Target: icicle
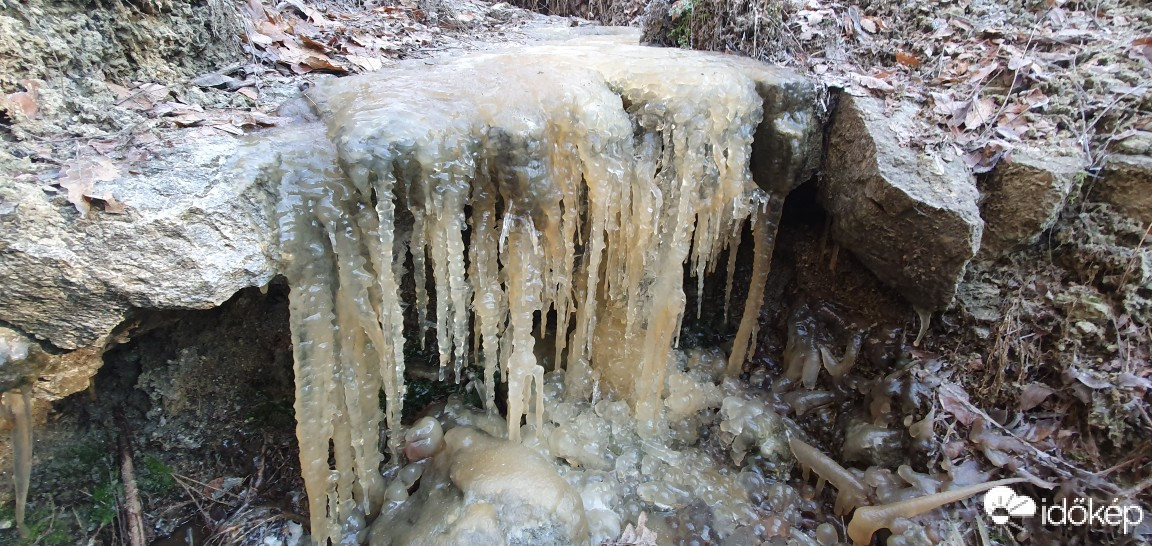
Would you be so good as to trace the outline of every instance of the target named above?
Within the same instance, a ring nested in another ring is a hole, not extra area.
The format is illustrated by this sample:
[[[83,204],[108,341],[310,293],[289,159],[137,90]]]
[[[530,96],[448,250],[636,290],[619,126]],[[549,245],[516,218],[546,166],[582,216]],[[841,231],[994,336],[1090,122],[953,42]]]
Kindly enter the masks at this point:
[[[543,368],[537,364],[533,349],[535,341],[532,335],[534,314],[540,309],[539,294],[541,286],[539,275],[539,258],[531,244],[531,226],[522,221],[511,230],[507,247],[503,258],[508,276],[506,288],[508,295],[512,350],[508,365],[508,439],[517,443],[520,438],[520,421],[526,411],[525,406],[535,392],[537,404],[542,404]],[[541,407],[536,407],[536,431],[541,429],[543,412]]]
[[[752,219],[752,224],[754,239],[754,261],[748,296],[745,302],[744,311],[734,343],[727,369],[728,375],[738,375],[748,355],[755,352],[755,337],[763,302],[767,279],[769,274],[777,227],[783,206],[783,197],[768,195],[763,209],[758,208]]]
[[[729,321],[729,313],[732,290],[733,290],[734,278],[737,262],[738,252],[741,240],[741,234],[743,223],[742,221],[737,223],[736,232],[730,237],[727,252],[727,259],[726,278],[723,307],[723,321],[726,325]]]
[[[506,53],[491,53],[399,67],[385,74],[327,80],[309,91],[328,129],[322,138],[311,132],[283,136],[279,145],[281,247],[290,284],[301,462],[316,543],[359,540],[364,520],[377,517],[387,492],[377,470],[385,458],[377,443],[382,421],[387,425],[390,464],[401,464],[405,334],[417,336],[422,346],[429,323],[434,322],[441,379],[451,369],[459,381],[470,349],[483,366],[484,406],[494,414],[497,375],[508,383],[507,437],[518,441],[525,415],[541,431],[544,369],[535,354],[536,336],[555,335],[555,366],[566,368],[564,396],[585,400],[603,387],[630,403],[646,437],[660,442],[666,369],[685,317],[684,267],[696,276],[697,301],[702,301],[704,274],[717,268],[721,253],[727,248],[726,316],[742,226],[753,213],[754,278],[729,366],[738,368],[752,351],[782,198],[762,195],[748,171],[753,134],[761,120],[763,103],[744,64],[721,56],[701,56],[673,50],[567,45]],[[403,297],[414,298],[417,331],[405,332]],[[416,294],[401,294],[401,282],[410,256]],[[700,67],[667,78],[668,69],[689,57]]]
[[[4,392],[0,399],[4,416],[13,423],[12,436],[12,444],[14,467],[13,471],[15,491],[15,519],[21,536],[29,536],[25,523],[25,511],[30,484],[32,461],[31,457],[32,443],[31,397],[29,387]]]
[[[916,307],[914,309],[918,316],[920,324],[919,330],[917,336],[913,342],[913,346],[918,347],[925,336],[929,328],[932,314],[932,310]]]

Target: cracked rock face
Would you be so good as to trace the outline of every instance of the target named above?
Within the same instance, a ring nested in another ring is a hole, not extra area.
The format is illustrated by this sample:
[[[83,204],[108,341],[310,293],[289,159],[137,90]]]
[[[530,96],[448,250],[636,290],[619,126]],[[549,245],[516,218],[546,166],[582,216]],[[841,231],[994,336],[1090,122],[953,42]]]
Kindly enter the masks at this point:
[[[168,309],[204,309],[219,305],[243,287],[265,285],[275,274],[275,231],[269,227],[274,198],[257,180],[258,169],[231,169],[226,167],[242,141],[223,136],[215,141],[186,142],[141,168],[139,174],[126,173],[116,180],[97,184],[96,192],[109,192],[126,207],[126,214],[116,215],[93,211],[85,218],[34,183],[17,182],[0,186],[0,320],[61,349],[75,349],[96,343],[122,322],[131,308]]]
[[[1075,156],[1075,149],[1064,153],[1046,152],[1039,150],[1019,149],[1014,151],[1011,158],[998,165],[983,188],[980,214],[986,223],[982,241],[981,256],[994,257],[1019,246],[1035,243],[1041,233],[1053,225],[1077,183],[1077,177],[1083,170],[1082,160]]]
[[[820,189],[822,202],[832,217],[832,233],[839,244],[848,249],[881,280],[897,288],[913,305],[926,310],[942,309],[950,304],[968,263],[978,251],[984,225],[977,205],[978,193],[970,170],[956,157],[950,161],[902,145],[899,138],[912,123],[916,108],[909,104],[889,113],[881,100],[844,95],[833,117],[827,140],[825,176]]]

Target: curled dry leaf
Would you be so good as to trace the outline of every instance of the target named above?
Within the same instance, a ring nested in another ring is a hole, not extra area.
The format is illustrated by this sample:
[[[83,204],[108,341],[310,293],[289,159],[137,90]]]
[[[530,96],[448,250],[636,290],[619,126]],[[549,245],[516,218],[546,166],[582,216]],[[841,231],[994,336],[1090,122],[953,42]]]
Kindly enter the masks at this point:
[[[938,398],[942,409],[951,414],[963,425],[969,426],[979,417],[969,409],[970,405],[968,394],[958,385],[951,383],[944,383],[938,390]]]
[[[1091,371],[1086,370],[1073,366],[1071,366],[1065,369],[1064,375],[1065,382],[1070,383],[1073,381],[1077,381],[1087,387],[1095,390],[1104,389],[1112,386],[1111,382],[1099,377]]]
[[[123,207],[113,199],[110,194],[93,194],[93,187],[96,182],[113,180],[119,175],[119,169],[108,159],[101,156],[95,156],[76,159],[65,164],[61,170],[61,175],[55,183],[67,191],[67,198],[82,216],[86,216],[90,210],[92,199],[103,201],[108,212],[123,212]]]
[[[894,90],[894,87],[886,81],[880,78],[858,74],[853,74],[851,77],[854,82],[868,89],[884,92],[889,92]]]
[[[200,87],[212,88],[217,87],[223,87],[234,88],[239,86],[241,82],[233,77],[218,73],[209,73],[197,77],[190,80],[191,83]]]

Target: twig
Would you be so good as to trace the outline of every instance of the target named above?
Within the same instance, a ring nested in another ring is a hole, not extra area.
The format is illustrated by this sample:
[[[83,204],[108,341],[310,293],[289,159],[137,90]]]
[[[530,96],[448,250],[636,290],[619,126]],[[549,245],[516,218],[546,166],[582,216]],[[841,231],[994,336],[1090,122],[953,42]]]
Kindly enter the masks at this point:
[[[1128,460],[1109,468],[1095,473],[1097,476],[1104,477],[1114,472],[1122,469],[1128,466],[1138,462],[1143,458],[1147,448],[1143,448],[1138,451],[1136,456]]]
[[[121,478],[125,489],[124,504],[125,517],[127,521],[128,538],[130,546],[143,546],[147,544],[142,515],[143,510],[141,505],[139,491],[136,484],[131,443],[131,434],[128,423],[122,412],[118,410],[115,419],[120,430],[118,440],[121,463]]]
[[[199,486],[214,493],[219,493],[230,496],[237,499],[241,498],[240,495],[222,489],[179,474],[173,473],[172,476],[187,489],[187,485],[182,483],[186,481]],[[222,505],[226,505],[229,503],[206,496],[207,499]]]

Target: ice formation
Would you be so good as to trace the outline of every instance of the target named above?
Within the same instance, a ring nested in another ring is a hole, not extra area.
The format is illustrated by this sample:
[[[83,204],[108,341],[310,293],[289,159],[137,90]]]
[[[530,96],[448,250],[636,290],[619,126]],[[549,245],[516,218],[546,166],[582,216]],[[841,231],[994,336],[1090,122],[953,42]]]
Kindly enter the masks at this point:
[[[792,181],[754,181],[751,172],[753,141],[767,130],[784,142],[812,120],[789,118],[764,129],[764,105],[779,73],[768,67],[736,57],[623,45],[570,43],[409,64],[384,73],[321,82],[308,95],[320,115],[323,131],[297,130],[267,148],[279,157],[279,167],[261,175],[278,178],[281,249],[290,283],[301,462],[316,543],[365,541],[369,523],[397,495],[379,474],[385,456],[377,443],[384,423],[392,462],[428,452],[436,442],[405,445],[399,419],[405,392],[405,337],[420,339],[426,325],[434,328],[441,378],[461,378],[465,365],[482,366],[486,409],[496,416],[496,376],[508,384],[506,425],[488,433],[515,442],[545,430],[546,396],[545,366],[564,370],[564,402],[589,401],[601,389],[623,403],[616,410],[636,420],[636,434],[658,445],[669,437],[667,418],[687,419],[701,406],[719,403],[718,393],[669,378],[668,365],[686,309],[683,275],[686,266],[702,292],[704,274],[726,264],[730,280],[736,260],[719,258],[738,247],[743,226],[750,225],[755,258],[752,284],[726,368],[736,373],[751,352],[784,192],[760,189],[791,186]],[[595,453],[596,437],[570,437],[551,446],[575,463],[598,469],[622,464]],[[652,484],[643,495],[669,503],[675,486]],[[547,334],[556,338],[553,354],[538,359],[537,340]],[[410,302],[400,290],[407,271],[416,282]],[[576,435],[611,426],[574,421]],[[475,438],[484,454],[512,449]],[[484,514],[468,513],[479,527],[491,523]],[[405,308],[414,305],[415,325],[405,323]],[[665,406],[665,384],[671,384],[673,404]]]
[[[15,517],[18,528],[22,536],[26,536],[25,517],[25,510],[30,487],[32,463],[32,425],[30,388],[24,388],[11,390],[0,395],[0,414],[12,422],[12,446],[14,467],[13,471],[15,491]]]

